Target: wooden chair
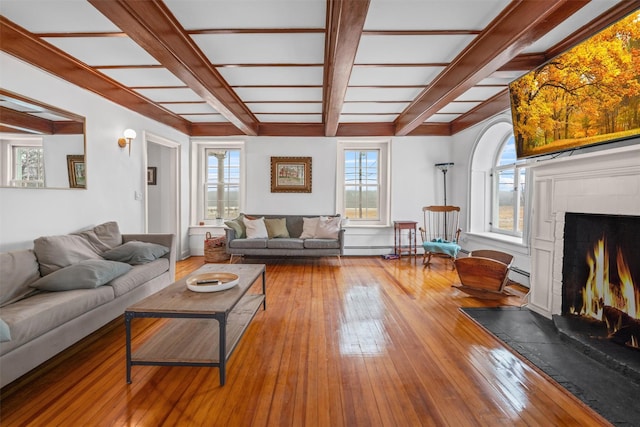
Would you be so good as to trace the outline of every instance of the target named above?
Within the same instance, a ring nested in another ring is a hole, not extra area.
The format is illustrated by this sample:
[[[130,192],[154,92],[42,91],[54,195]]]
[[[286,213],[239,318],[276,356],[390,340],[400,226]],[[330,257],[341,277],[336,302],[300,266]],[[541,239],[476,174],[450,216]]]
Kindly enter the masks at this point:
[[[423,268],[430,264],[432,256],[439,256],[455,260],[461,248],[458,244],[459,237],[461,230],[459,227],[459,217],[460,207],[456,206],[440,205],[442,206],[431,206],[423,207],[423,226],[419,227],[424,249],[423,262]]]
[[[456,259],[454,262],[461,284],[455,287],[473,296],[492,299],[505,297],[510,295],[504,292],[509,279],[508,277],[509,269],[513,260],[513,256],[503,252],[491,250],[478,250],[472,252],[469,257]]]

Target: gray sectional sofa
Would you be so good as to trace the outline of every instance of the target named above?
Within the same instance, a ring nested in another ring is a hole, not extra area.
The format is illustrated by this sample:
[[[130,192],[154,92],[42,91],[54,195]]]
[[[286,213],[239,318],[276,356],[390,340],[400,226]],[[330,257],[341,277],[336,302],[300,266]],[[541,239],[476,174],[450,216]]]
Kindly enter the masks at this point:
[[[266,215],[242,214],[233,221],[225,221],[226,228],[226,252],[231,255],[231,263],[234,256],[241,256],[312,257],[335,256],[339,259],[344,250],[344,230],[341,226],[341,220],[340,215]],[[251,230],[247,228],[248,224],[260,223],[262,217],[265,223],[266,234],[258,232],[251,236]]]
[[[116,222],[109,222],[78,233],[56,236],[45,236],[35,240],[33,249],[22,250],[0,253],[0,269],[2,273],[0,289],[0,386],[4,386],[124,313],[126,307],[174,282],[175,274],[175,237],[170,234],[121,234]]]

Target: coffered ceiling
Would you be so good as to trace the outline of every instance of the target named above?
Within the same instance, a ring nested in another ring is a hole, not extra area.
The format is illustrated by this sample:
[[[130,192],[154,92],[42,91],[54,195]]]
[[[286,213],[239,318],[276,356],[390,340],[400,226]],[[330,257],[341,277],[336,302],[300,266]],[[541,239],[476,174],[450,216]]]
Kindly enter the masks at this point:
[[[193,136],[258,135],[273,136],[452,135],[509,107],[507,83],[640,7],[640,1],[584,0],[196,0],[0,0],[0,49],[7,53],[146,116]]]

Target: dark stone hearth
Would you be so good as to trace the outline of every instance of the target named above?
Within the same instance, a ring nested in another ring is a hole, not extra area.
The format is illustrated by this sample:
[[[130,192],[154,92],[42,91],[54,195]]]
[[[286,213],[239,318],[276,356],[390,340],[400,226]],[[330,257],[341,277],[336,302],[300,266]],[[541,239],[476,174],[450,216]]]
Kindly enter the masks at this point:
[[[631,378],[640,384],[640,351],[614,342],[607,337],[607,329],[603,322],[594,321],[576,316],[562,316],[554,315],[553,322],[562,339],[566,340],[582,352],[592,358]]]
[[[461,310],[477,323],[531,362],[578,398],[616,426],[640,426],[640,407],[637,403],[640,395],[640,352],[614,343],[593,334],[591,329],[581,325],[573,325],[573,321],[561,317],[550,320],[525,308],[513,307],[501,307],[497,308],[461,308]],[[617,358],[619,362],[611,367],[609,358]],[[593,340],[586,339],[590,336],[596,336]]]

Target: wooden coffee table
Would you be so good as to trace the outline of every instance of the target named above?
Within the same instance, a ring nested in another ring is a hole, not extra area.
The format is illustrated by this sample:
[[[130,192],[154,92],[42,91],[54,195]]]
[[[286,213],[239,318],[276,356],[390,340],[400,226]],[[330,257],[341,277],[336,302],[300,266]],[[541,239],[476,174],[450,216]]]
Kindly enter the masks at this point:
[[[261,304],[266,311],[266,265],[228,264],[208,264],[193,272],[189,277],[197,274],[217,272],[235,273],[238,277],[239,284],[227,290],[216,292],[193,292],[187,288],[185,278],[175,283],[127,308],[125,312],[126,344],[126,381],[131,384],[131,366],[137,365],[220,367],[220,384],[225,385],[226,363]],[[132,351],[131,323],[134,318],[169,318],[169,321]],[[262,294],[246,293],[262,275]]]

